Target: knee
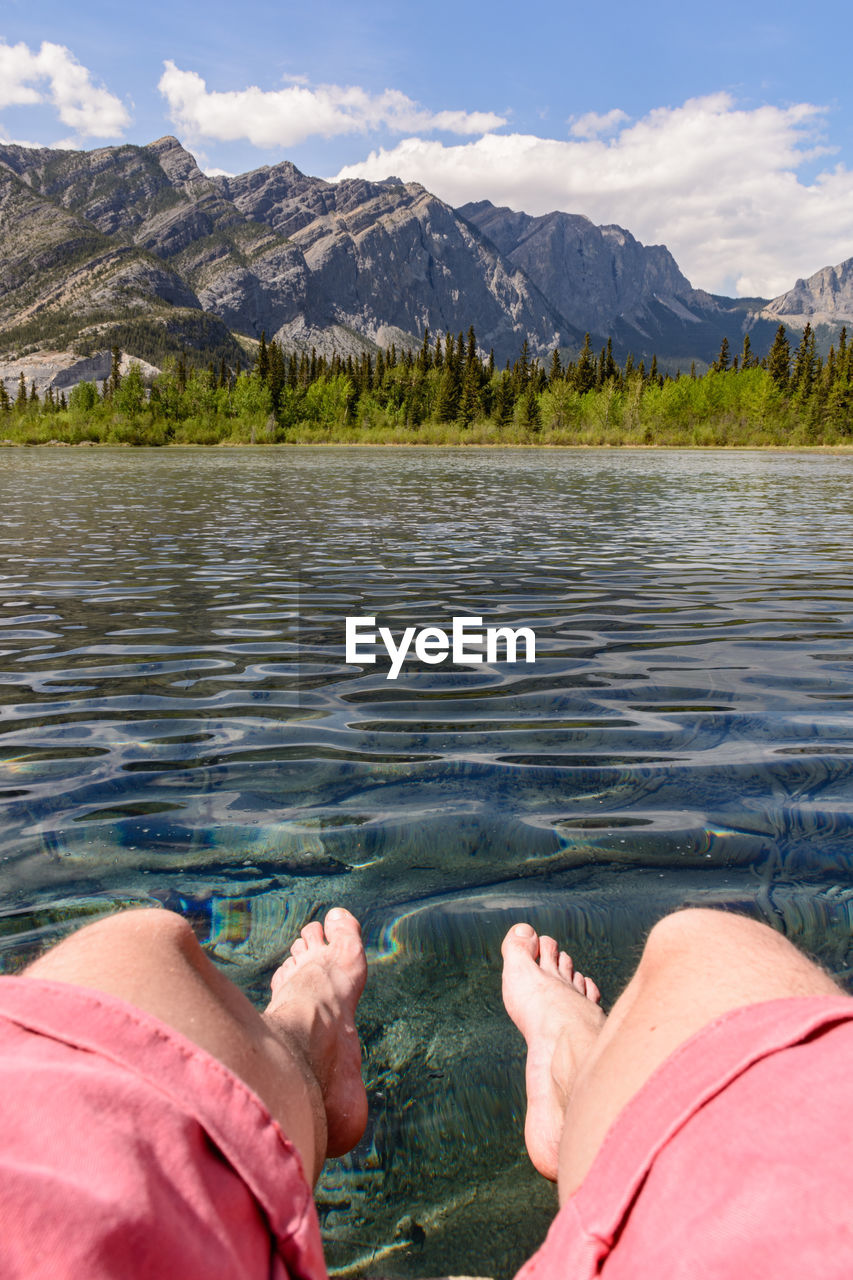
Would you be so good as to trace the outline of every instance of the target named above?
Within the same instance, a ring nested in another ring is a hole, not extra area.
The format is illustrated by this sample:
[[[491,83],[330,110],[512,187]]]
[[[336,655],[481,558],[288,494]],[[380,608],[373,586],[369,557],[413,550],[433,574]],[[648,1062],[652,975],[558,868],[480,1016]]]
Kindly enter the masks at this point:
[[[88,926],[73,936],[84,942],[110,943],[125,950],[130,948],[151,954],[158,954],[166,949],[184,953],[198,946],[193,930],[184,917],[169,910],[154,908],[132,908],[101,919]]]
[[[701,957],[704,963],[714,951],[727,952],[730,947],[744,941],[747,934],[763,931],[772,936],[772,930],[745,917],[725,910],[701,908],[686,908],[665,916],[655,924],[648,935],[639,969],[659,969],[689,963],[692,957]]]

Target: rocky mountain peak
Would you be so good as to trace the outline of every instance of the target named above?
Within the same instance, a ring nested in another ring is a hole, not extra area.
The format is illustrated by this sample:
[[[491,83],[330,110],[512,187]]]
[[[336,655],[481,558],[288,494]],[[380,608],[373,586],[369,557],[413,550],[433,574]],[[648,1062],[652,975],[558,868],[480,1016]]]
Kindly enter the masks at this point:
[[[190,186],[200,183],[211,185],[211,181],[199,168],[195,159],[174,136],[166,135],[146,145],[145,150],[154,157],[172,184],[185,189]]]

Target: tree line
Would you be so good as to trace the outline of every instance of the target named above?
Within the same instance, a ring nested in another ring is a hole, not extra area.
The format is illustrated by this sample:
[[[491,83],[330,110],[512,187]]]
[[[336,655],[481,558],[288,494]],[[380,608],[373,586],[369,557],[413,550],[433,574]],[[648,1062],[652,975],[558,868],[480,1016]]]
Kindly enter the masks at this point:
[[[137,364],[122,375],[120,350],[113,348],[111,371],[100,386],[83,381],[66,396],[49,389],[41,398],[21,374],[14,398],[0,385],[0,432],[7,438],[98,440],[119,443],[200,443],[339,439],[557,443],[770,444],[842,443],[853,435],[853,349],[844,328],[824,359],[817,351],[814,331],[808,323],[794,348],[782,324],[767,355],[759,359],[746,334],[740,351],[732,355],[727,338],[707,372],[662,373],[657,360],[617,363],[610,340],[595,354],[588,334],[578,356],[564,362],[558,349],[545,365],[531,355],[526,339],[516,360],[499,369],[492,354],[482,356],[474,330],[432,337],[427,329],[418,349],[392,347],[354,355],[287,352],[263,335],[252,368],[230,367],[224,358],[206,368],[191,367],[185,356],[170,360],[147,387]]]

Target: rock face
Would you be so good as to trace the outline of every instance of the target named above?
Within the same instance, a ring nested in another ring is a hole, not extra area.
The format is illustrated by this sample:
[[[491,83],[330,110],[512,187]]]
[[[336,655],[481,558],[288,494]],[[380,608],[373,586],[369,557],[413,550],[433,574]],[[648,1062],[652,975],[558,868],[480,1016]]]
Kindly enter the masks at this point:
[[[105,316],[154,315],[167,324],[170,308],[182,310],[185,330],[191,311],[215,318],[226,329],[258,339],[262,331],[291,346],[358,350],[389,341],[419,344],[425,327],[441,333],[474,323],[484,351],[493,346],[499,359],[514,358],[526,336],[534,353],[544,354],[556,345],[574,346],[582,339],[524,274],[454,211],[417,185],[352,181],[335,185],[302,174],[288,162],[233,178],[207,178],[175,138],[167,137],[145,147],[125,146],[78,153],[0,146],[0,261],[6,286],[0,293],[0,325],[18,345],[39,340],[26,324],[40,316],[55,328],[59,317],[73,315],[84,334]],[[38,273],[28,269],[33,244],[40,248]]]
[[[715,358],[725,335],[733,346],[750,325],[746,312],[732,301],[693,289],[664,245],[644,246],[627,231],[615,225],[597,226],[584,216],[555,212],[537,217],[482,201],[463,206],[457,211],[484,234],[545,293],[555,308],[578,328],[595,336],[612,335],[617,351],[647,357],[654,353],[668,361]],[[760,338],[768,336],[761,325]]]
[[[40,349],[69,349],[86,356],[115,342],[155,365],[182,348],[235,364],[264,332],[289,348],[357,352],[378,345],[419,345],[426,327],[435,335],[475,327],[482,352],[493,349],[498,363],[515,359],[526,337],[532,354],[545,360],[554,346],[573,356],[588,330],[597,348],[612,336],[617,357],[649,358],[655,352],[664,366],[714,359],[725,335],[735,350],[747,328],[757,349],[773,338],[778,300],[754,316],[742,305],[692,289],[665,246],[643,246],[628,231],[560,212],[537,218],[481,202],[455,210],[415,183],[348,181],[335,184],[304,175],[288,161],[235,177],[207,177],[175,138],[166,137],[143,147],[127,145],[80,153],[0,145],[0,348],[19,361]],[[846,274],[835,291],[850,296],[850,262]],[[827,302],[836,284],[828,276],[819,299]],[[816,276],[802,288],[819,294]]]
[[[762,318],[796,328],[803,328],[808,321],[814,327],[825,325],[837,330],[843,325],[853,325],[853,257],[836,266],[825,267],[806,280],[799,279],[791,290],[773,300],[759,313]]]

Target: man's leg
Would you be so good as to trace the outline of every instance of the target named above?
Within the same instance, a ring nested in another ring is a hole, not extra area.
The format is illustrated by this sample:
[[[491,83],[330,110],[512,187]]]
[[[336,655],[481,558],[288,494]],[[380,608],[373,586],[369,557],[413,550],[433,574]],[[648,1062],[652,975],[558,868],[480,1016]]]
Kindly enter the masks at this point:
[[[690,909],[666,917],[652,929],[636,973],[606,1020],[598,1007],[596,986],[573,972],[571,962],[551,938],[539,938],[529,925],[515,925],[504,940],[504,999],[509,1013],[528,1043],[528,1110],[525,1137],[534,1164],[545,1176],[558,1181],[561,1202],[574,1192],[586,1175],[612,1122],[655,1070],[682,1043],[716,1017],[734,1008],[788,996],[843,994],[835,982],[778,933],[764,925],[721,911]]]
[[[338,907],[328,913],[324,924],[309,922],[272,979],[272,997],[264,1015],[209,961],[184,918],[162,910],[132,910],[100,920],[69,936],[27,968],[22,976],[70,983],[115,995],[160,1019],[222,1062],[257,1093],[299,1152],[307,1178],[315,1182],[326,1156],[348,1151],[363,1134],[368,1108],[360,1073],[360,1048],[353,1015],[366,978],[366,963],[357,920],[347,911]]]

